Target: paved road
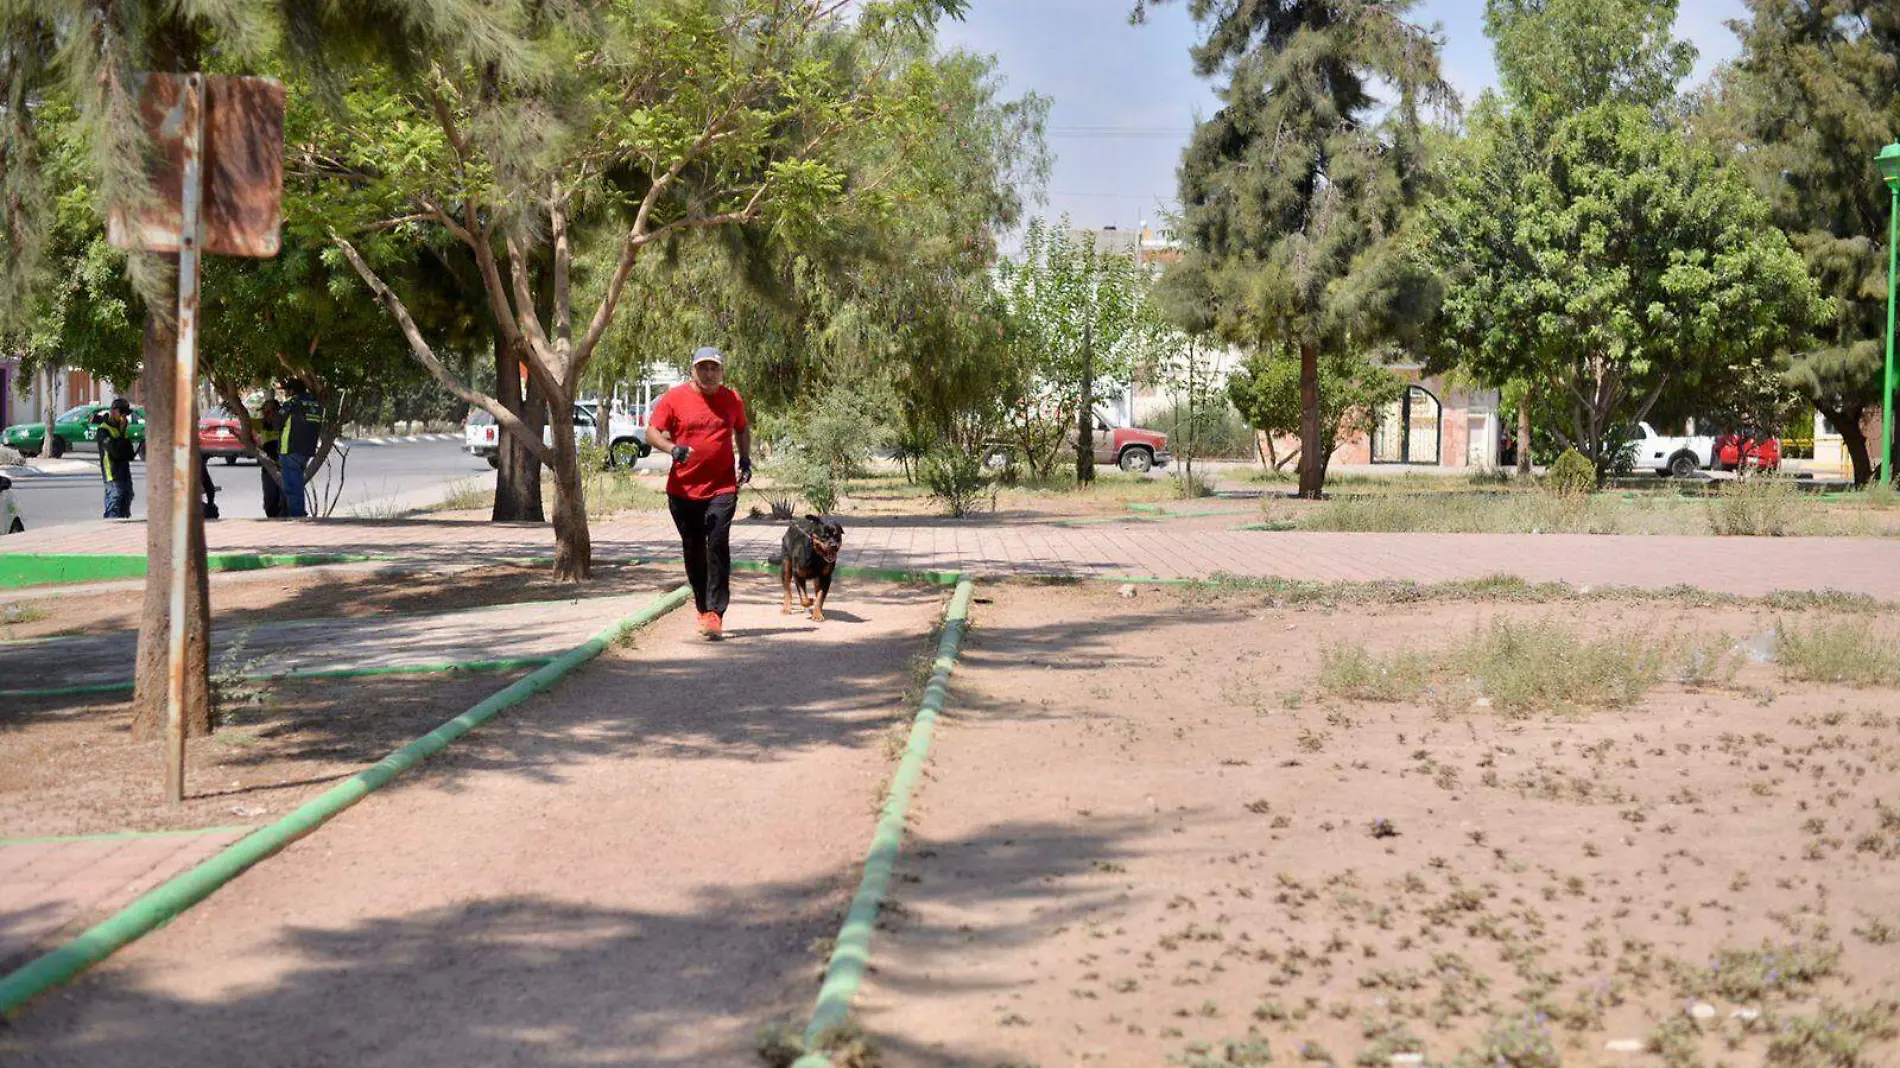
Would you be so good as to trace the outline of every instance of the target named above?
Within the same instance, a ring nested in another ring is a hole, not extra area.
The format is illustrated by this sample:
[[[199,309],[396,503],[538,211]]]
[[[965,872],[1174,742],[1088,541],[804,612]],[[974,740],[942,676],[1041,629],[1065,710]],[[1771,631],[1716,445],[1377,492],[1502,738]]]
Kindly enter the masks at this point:
[[[470,456],[454,441],[425,440],[414,442],[395,441],[385,445],[351,444],[338,514],[378,515],[425,505],[440,499],[455,482],[469,480],[492,487],[493,474],[485,461]],[[31,530],[100,519],[103,492],[95,466],[67,473],[15,476],[15,487]],[[215,459],[211,464],[212,480],[220,488],[217,500],[222,516],[229,518],[262,517],[261,471],[255,462],[242,459],[233,467]],[[140,494],[133,507],[133,518],[145,517],[145,463],[132,465]],[[97,464],[92,456],[78,453],[73,458],[89,465]]]

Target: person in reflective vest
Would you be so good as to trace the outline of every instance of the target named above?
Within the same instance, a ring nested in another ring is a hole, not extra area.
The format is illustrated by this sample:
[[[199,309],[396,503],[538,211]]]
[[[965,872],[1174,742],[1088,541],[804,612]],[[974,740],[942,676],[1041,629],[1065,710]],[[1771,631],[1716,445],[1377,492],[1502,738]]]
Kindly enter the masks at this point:
[[[283,477],[284,517],[294,518],[307,517],[305,485],[309,464],[316,453],[322,418],[322,407],[301,380],[289,377],[281,383],[287,397],[281,408],[281,428],[279,434],[279,460]]]
[[[94,417],[93,439],[98,447],[104,491],[104,519],[129,518],[135,495],[131,469],[135,448],[130,438],[131,404],[122,397],[114,400],[109,408]]]
[[[275,464],[280,462],[281,406],[275,397],[269,397],[264,400],[255,422],[254,437],[260,454]],[[261,461],[259,465],[262,488],[264,516],[268,518],[281,518],[284,514],[284,494],[278,479]]]

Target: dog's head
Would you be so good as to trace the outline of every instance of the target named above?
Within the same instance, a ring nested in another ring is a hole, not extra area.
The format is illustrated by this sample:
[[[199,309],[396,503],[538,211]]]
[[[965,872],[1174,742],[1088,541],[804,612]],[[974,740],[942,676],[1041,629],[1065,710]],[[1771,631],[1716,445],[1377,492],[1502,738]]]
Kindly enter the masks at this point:
[[[814,549],[820,556],[829,562],[835,562],[843,541],[843,528],[840,523],[817,516],[809,515],[805,517],[804,527]]]

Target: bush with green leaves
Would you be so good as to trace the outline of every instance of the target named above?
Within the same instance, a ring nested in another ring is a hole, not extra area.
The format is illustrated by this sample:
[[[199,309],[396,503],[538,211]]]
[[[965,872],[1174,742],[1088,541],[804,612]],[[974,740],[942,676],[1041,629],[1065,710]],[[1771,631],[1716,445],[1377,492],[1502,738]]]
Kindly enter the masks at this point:
[[[880,406],[869,403],[860,391],[834,387],[810,399],[780,425],[783,437],[774,444],[773,458],[766,470],[779,489],[794,492],[819,514],[835,511],[847,480],[861,476],[874,451],[891,439],[891,430],[874,415]]]
[[[1542,486],[1547,493],[1561,497],[1582,496],[1594,492],[1598,484],[1595,465],[1575,448],[1565,450],[1547,470]]]
[[[985,465],[987,450],[972,451],[947,443],[940,443],[927,451],[920,463],[921,478],[934,497],[943,503],[952,517],[962,517],[972,512],[986,495],[994,505],[995,485]]]

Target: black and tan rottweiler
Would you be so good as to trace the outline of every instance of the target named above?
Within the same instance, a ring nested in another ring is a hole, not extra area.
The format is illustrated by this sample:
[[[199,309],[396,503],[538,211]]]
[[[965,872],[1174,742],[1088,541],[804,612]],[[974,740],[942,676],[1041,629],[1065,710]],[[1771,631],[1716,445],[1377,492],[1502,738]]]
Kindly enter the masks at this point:
[[[793,614],[792,589],[796,582],[801,606],[809,608],[812,621],[823,621],[823,607],[829,591],[843,537],[842,524],[814,515],[809,515],[792,523],[783,538],[781,571],[784,594],[783,613]],[[807,581],[814,582],[816,599],[807,593]]]

